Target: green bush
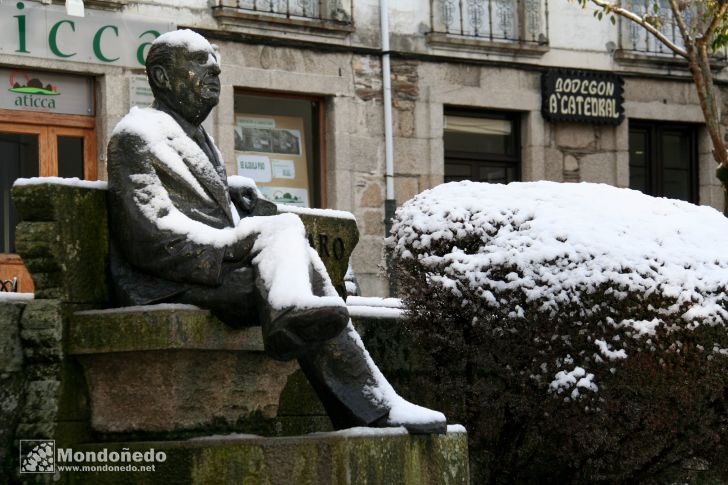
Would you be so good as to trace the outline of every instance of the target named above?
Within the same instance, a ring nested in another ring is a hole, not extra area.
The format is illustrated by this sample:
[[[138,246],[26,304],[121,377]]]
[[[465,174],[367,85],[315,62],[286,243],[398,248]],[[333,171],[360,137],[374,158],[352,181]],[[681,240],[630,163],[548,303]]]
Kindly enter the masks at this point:
[[[656,199],[628,190],[590,184],[563,185],[544,182],[503,186],[462,182],[442,185],[417,196],[398,210],[388,247],[407,312],[407,325],[432,362],[434,384],[424,402],[441,402],[450,421],[464,423],[470,436],[472,483],[619,483],[728,482],[728,460],[724,458],[728,427],[728,335],[726,331],[728,260],[718,242],[728,240],[728,220],[712,209],[664,199]]]

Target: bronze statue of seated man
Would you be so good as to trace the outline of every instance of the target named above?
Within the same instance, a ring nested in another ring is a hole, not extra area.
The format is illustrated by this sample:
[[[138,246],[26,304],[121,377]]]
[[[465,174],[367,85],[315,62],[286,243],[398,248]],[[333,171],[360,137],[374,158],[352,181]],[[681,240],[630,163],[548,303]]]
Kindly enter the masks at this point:
[[[117,125],[108,146],[109,211],[111,239],[111,275],[118,304],[139,305],[166,302],[188,303],[209,309],[227,325],[261,324],[266,351],[275,359],[286,360],[296,358],[337,429],[359,426],[404,426],[412,433],[445,433],[446,419],[441,413],[417,406],[399,397],[371,360],[349,318],[345,303],[336,293],[321,260],[307,242],[301,220],[293,214],[275,215],[275,206],[258,198],[255,186],[229,186],[222,157],[201,124],[218,102],[220,90],[218,55],[205,38],[187,29],[161,35],[150,48],[146,62],[147,76],[156,101],[148,108],[134,108]]]

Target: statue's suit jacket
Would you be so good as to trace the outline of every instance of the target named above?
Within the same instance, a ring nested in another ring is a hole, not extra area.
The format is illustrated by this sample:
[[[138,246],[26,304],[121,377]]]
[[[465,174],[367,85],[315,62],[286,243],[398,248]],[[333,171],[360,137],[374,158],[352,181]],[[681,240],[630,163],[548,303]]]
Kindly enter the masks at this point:
[[[232,248],[196,243],[183,231],[159,228],[157,220],[173,211],[178,211],[191,226],[196,222],[217,229],[235,226],[235,206],[231,204],[225,171],[219,152],[202,128],[194,127],[174,114],[151,107],[133,109],[116,127],[108,146],[108,200],[111,240],[110,266],[112,283],[119,303],[123,305],[138,305],[168,300],[173,296],[197,288],[220,287],[225,276],[225,256]],[[252,244],[241,240],[240,244]]]

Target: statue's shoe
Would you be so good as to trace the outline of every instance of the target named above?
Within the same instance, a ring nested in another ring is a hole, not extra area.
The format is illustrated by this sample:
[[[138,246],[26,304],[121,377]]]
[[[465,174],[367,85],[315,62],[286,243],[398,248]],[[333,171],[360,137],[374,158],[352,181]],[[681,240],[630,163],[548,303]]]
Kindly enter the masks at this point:
[[[419,406],[409,402],[398,396],[398,398],[391,408],[388,414],[371,424],[372,427],[405,427],[410,434],[445,434],[447,431],[447,420],[443,413]]]
[[[292,307],[279,311],[274,312],[272,320],[263,326],[264,345],[267,352],[274,358],[280,360],[288,360],[299,357],[318,348],[323,343],[339,335],[348,324],[350,316],[345,306],[326,306],[314,308],[299,309]]]

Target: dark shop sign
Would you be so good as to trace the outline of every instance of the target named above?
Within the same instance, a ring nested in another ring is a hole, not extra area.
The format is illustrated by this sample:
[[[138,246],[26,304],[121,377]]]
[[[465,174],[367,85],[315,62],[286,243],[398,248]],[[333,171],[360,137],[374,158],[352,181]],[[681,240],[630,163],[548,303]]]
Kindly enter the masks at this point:
[[[542,75],[542,114],[546,120],[556,122],[568,122],[619,125],[624,118],[623,97],[623,79],[619,76],[607,73],[565,69],[549,69]]]

